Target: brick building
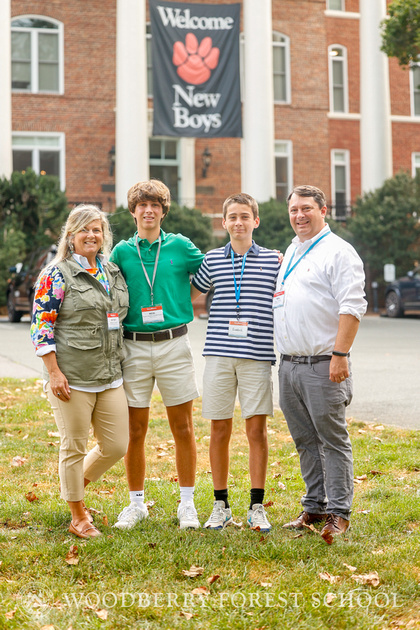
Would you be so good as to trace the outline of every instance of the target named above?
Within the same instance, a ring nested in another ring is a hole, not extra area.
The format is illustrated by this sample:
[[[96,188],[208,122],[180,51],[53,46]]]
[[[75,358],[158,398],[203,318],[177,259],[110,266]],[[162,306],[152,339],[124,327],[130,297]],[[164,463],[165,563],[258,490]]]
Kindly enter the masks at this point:
[[[21,170],[31,165],[36,171],[57,174],[70,202],[90,201],[99,204],[108,212],[124,201],[129,185],[150,175],[161,178],[171,187],[175,200],[214,216],[214,229],[219,230],[221,203],[228,194],[244,189],[262,202],[272,197],[283,199],[294,184],[313,183],[326,191],[334,216],[342,219],[357,196],[380,185],[385,178],[402,169],[413,174],[420,166],[420,66],[404,70],[380,52],[379,21],[385,16],[386,0],[241,0],[241,73],[244,138],[219,139],[159,138],[151,136],[153,100],[149,14],[147,0],[42,0],[2,0],[0,4],[0,175],[9,176],[12,169]],[[207,0],[208,4],[230,4],[229,0]],[[211,153],[210,164],[203,169],[207,153]]]

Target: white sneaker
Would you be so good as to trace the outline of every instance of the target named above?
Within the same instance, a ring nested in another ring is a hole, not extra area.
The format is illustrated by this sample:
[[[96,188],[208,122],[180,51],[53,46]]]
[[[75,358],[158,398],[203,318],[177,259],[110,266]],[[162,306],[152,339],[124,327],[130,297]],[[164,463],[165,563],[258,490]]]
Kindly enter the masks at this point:
[[[226,508],[224,500],[214,501],[213,510],[209,518],[205,524],[204,523],[204,528],[207,528],[217,530],[223,529],[232,522],[232,513],[230,508]]]
[[[137,523],[144,519],[148,517],[148,510],[145,504],[139,505],[132,503],[129,506],[125,507],[118,517],[117,521],[113,527],[116,528],[129,530],[133,528]]]
[[[187,502],[189,503],[180,504],[177,511],[177,517],[178,515],[180,529],[191,528],[195,529],[200,528],[200,523],[199,523],[196,509],[193,502]]]
[[[252,508],[248,512],[248,516],[247,521],[249,526],[253,528],[257,528],[258,527],[260,531],[271,531],[271,525],[268,521],[265,510],[262,504],[254,504]]]

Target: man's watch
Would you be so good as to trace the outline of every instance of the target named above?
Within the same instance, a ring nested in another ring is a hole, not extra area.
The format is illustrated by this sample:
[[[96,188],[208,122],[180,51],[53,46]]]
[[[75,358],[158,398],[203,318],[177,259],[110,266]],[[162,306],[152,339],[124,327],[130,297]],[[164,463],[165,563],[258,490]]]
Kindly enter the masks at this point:
[[[332,354],[334,356],[343,357],[347,357],[349,356],[349,352],[345,353],[334,350],[333,349]]]

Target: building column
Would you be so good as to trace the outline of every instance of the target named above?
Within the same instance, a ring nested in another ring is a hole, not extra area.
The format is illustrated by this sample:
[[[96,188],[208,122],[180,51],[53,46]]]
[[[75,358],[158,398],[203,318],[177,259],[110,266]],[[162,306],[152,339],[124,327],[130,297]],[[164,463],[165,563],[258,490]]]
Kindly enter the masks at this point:
[[[361,71],[361,122],[360,126],[361,156],[361,178],[362,194],[382,186],[385,179],[392,176],[392,138],[388,58],[381,50],[380,22],[386,17],[386,0],[361,0],[360,5],[360,49]]]
[[[12,128],[11,105],[11,11],[10,0],[1,0],[0,5],[0,57],[1,61],[0,66],[0,128],[1,132],[0,151],[0,177],[10,178],[12,171]]]
[[[115,163],[116,185],[116,204],[127,206],[127,190],[137,182],[149,178],[149,151],[147,97],[146,17],[146,0],[117,0],[117,34],[116,57],[116,145]]]
[[[244,93],[243,120],[244,136],[242,152],[242,190],[254,196],[258,202],[263,202],[275,197],[274,121],[273,67],[272,44],[272,0],[244,0],[244,80],[245,86]]]

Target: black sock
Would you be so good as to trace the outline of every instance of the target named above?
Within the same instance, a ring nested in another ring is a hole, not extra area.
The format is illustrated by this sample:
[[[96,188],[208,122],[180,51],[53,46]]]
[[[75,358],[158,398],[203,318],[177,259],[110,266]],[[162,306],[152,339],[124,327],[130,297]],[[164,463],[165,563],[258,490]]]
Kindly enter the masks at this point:
[[[256,504],[263,504],[265,489],[263,488],[251,488],[250,495],[250,509],[252,509],[253,505]]]
[[[230,507],[228,500],[228,489],[224,489],[222,490],[214,490],[214,493],[215,501],[224,501],[225,505],[225,509]]]

